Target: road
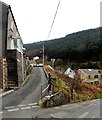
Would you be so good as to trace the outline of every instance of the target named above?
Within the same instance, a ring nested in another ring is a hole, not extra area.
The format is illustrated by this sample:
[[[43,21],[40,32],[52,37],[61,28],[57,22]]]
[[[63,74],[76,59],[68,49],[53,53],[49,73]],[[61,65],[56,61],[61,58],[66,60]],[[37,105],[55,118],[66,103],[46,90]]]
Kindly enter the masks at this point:
[[[100,102],[101,100],[99,99],[86,101],[77,103],[64,105],[51,108],[40,108],[40,106],[36,105],[36,103],[40,98],[40,84],[44,83],[46,80],[46,78],[42,69],[43,68],[34,68],[33,74],[31,76],[28,80],[26,84],[24,86],[10,94],[4,97],[3,96],[2,103],[3,105],[1,113],[0,111],[0,116],[3,118],[10,118],[10,120],[11,120],[11,117],[14,120],[14,118],[28,118],[32,120],[32,117],[45,118],[100,118]]]
[[[20,108],[20,107],[24,107],[34,105],[37,103],[41,96],[41,84],[45,83],[47,80],[46,78],[43,70],[42,67],[35,67],[33,71],[31,76],[30,77],[27,81],[25,85],[20,88],[21,89],[16,90],[8,95],[4,96],[2,99],[2,109],[1,113],[3,112],[4,114],[4,111],[7,111],[11,109],[15,109],[15,107],[17,111],[17,107]]]
[[[15,111],[6,111],[3,113],[3,117],[6,118],[13,118],[13,119],[14,120],[14,118],[25,118],[29,118],[29,120],[33,118],[96,118],[94,119],[99,118],[99,120],[100,120],[100,99],[96,99],[98,100],[92,100],[84,102],[77,103],[64,105],[51,108],[41,108],[38,106],[30,106],[25,108],[27,109],[22,109],[26,107],[22,107],[18,109],[20,110],[15,109]]]

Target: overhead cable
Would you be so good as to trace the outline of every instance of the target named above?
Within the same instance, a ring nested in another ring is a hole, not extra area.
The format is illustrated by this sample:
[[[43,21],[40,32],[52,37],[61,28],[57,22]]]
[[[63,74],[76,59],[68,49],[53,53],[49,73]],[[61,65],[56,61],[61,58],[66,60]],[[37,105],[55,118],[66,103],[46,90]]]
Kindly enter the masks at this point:
[[[55,20],[56,16],[57,16],[58,10],[61,0],[58,2],[58,4],[54,17],[53,22],[52,22],[50,30],[48,35],[47,38],[48,39],[51,33]]]

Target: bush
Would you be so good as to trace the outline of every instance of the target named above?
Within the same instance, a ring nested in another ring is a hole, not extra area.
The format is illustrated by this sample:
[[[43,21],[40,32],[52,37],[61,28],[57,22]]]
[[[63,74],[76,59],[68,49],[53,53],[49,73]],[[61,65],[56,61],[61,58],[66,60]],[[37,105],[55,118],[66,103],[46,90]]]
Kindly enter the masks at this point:
[[[102,98],[102,93],[97,93],[96,96],[96,98]]]
[[[30,65],[27,70],[27,74],[31,74],[33,69],[32,65],[31,67]]]

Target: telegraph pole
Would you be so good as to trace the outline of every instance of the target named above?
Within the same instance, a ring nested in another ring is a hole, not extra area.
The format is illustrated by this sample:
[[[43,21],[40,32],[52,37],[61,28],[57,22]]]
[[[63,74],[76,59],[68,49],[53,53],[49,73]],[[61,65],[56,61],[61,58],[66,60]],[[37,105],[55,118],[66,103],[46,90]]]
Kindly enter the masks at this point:
[[[44,44],[43,46],[43,67],[44,65]]]

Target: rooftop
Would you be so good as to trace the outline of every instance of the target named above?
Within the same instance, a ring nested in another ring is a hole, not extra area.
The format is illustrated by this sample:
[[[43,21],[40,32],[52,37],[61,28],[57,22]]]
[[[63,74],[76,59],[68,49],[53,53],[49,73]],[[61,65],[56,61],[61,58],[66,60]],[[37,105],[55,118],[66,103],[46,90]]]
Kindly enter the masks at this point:
[[[101,74],[102,76],[102,70],[90,69],[78,69],[80,70],[86,74],[89,75],[100,75]]]

